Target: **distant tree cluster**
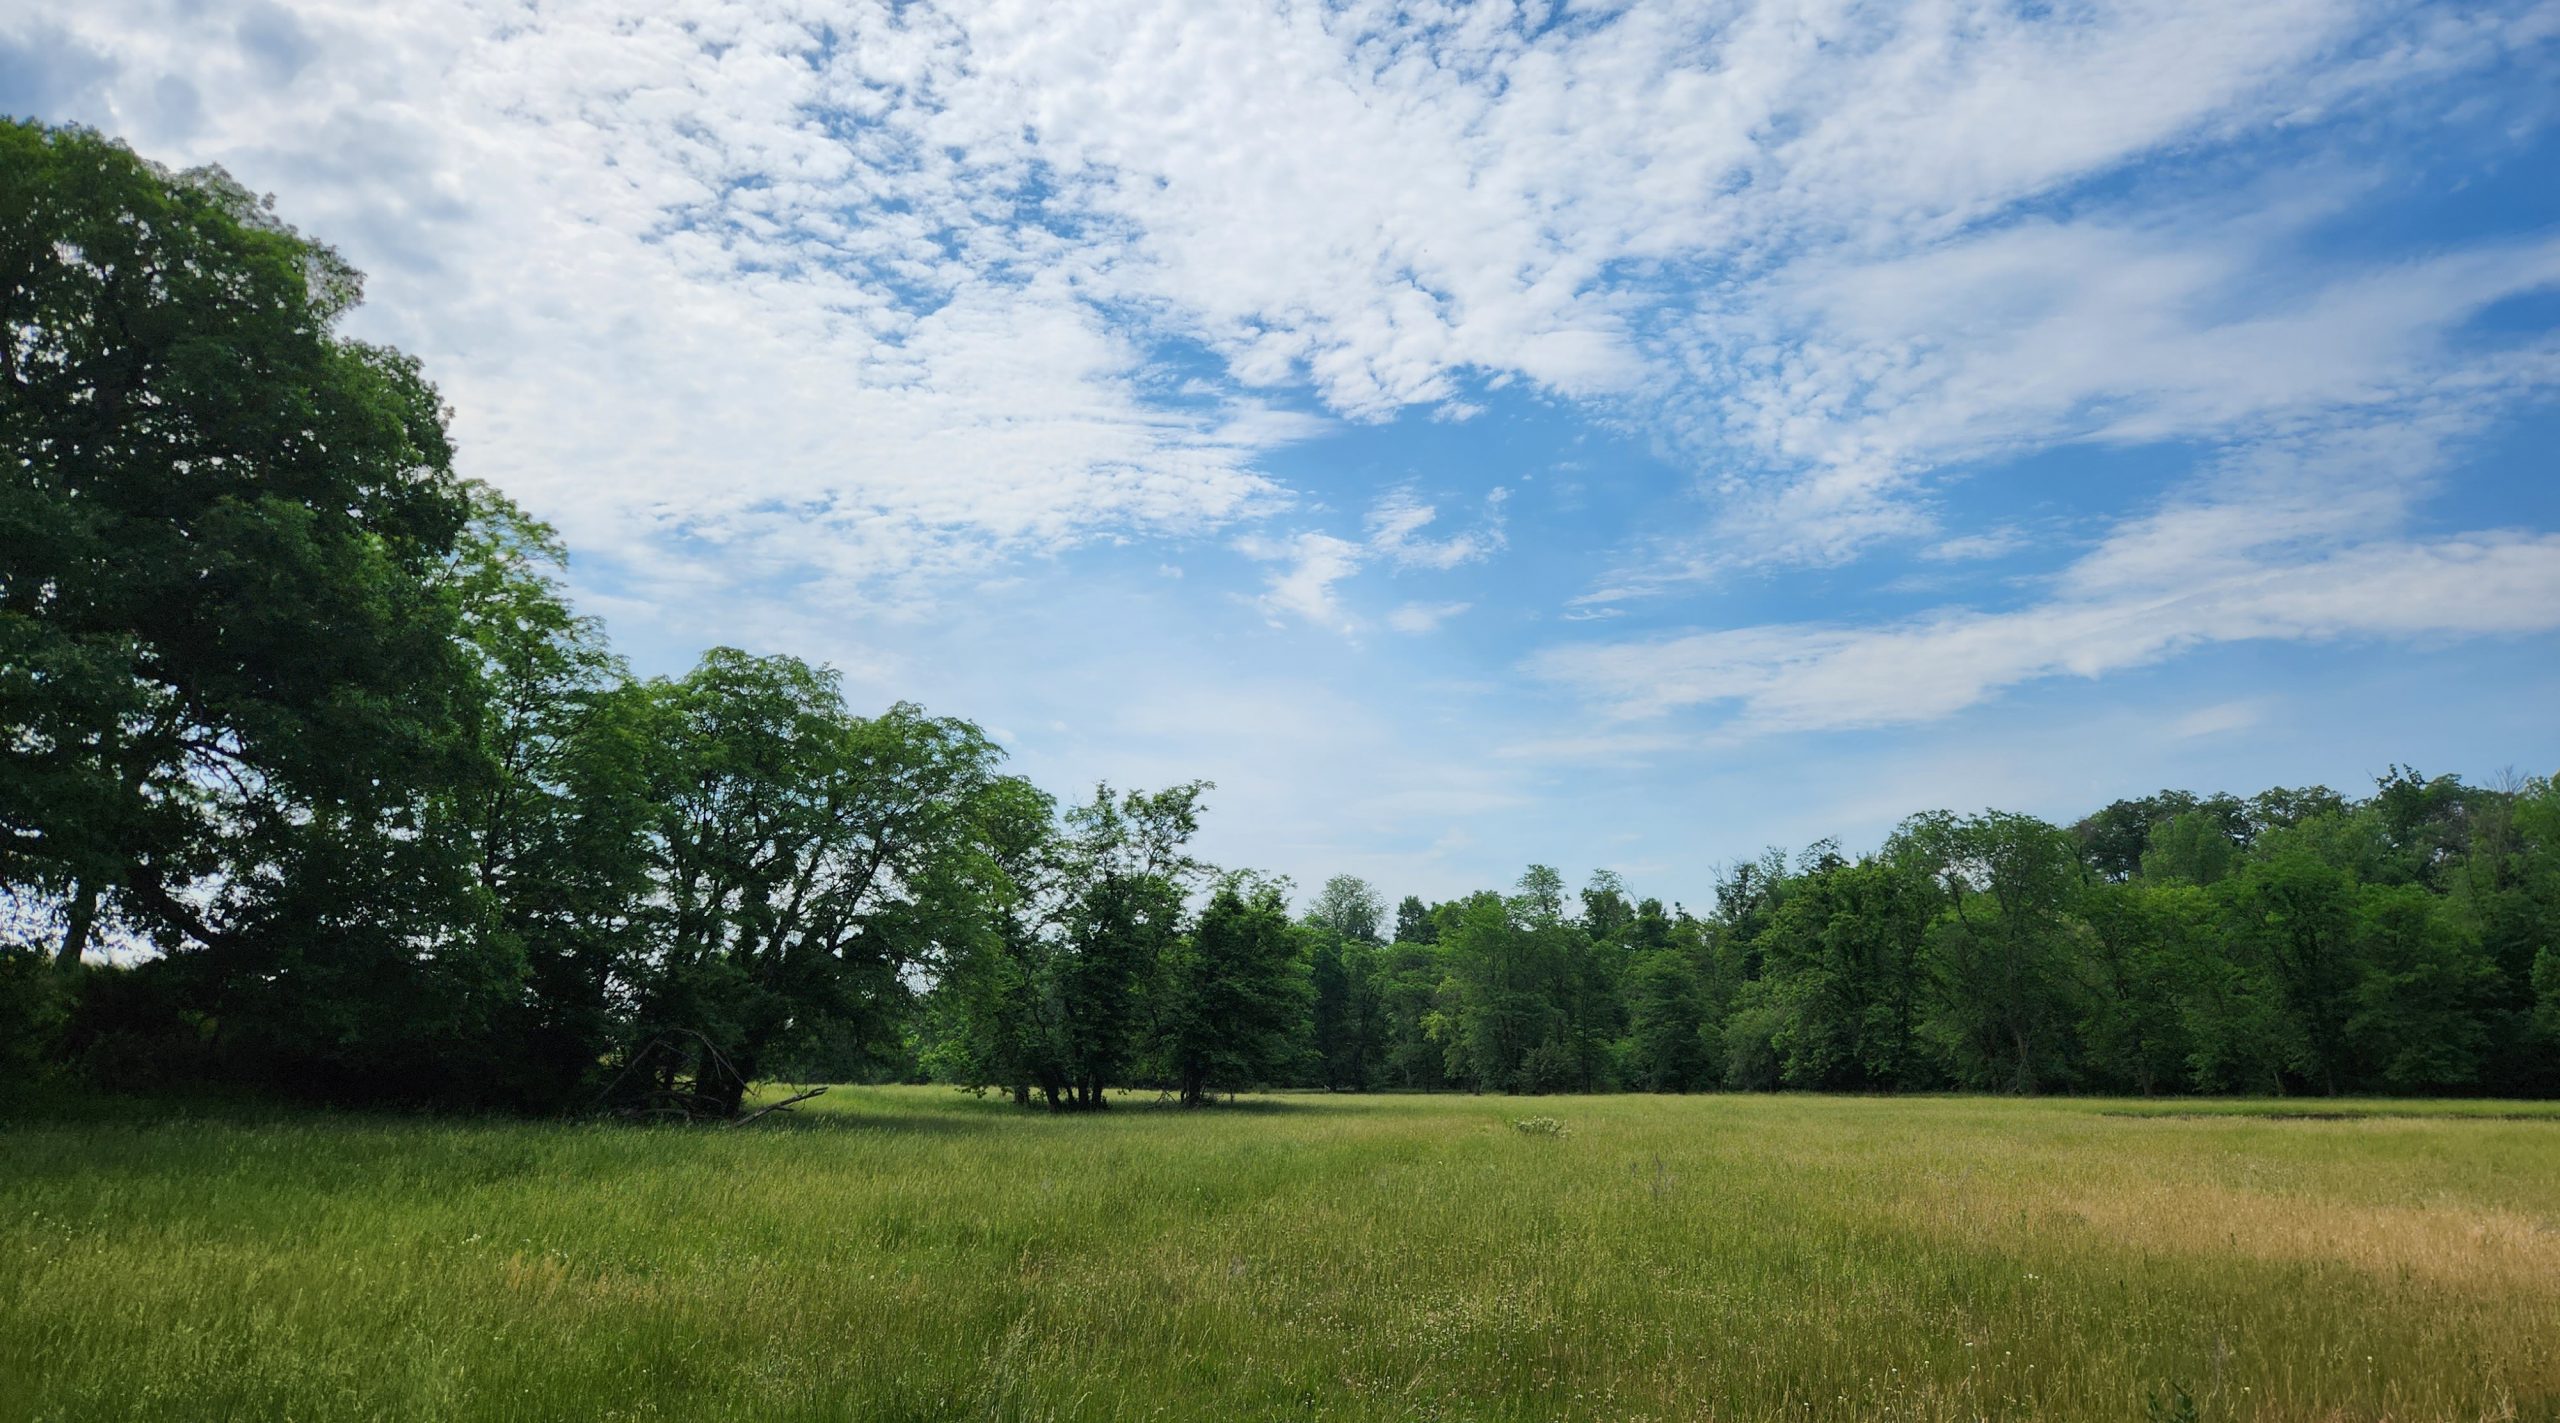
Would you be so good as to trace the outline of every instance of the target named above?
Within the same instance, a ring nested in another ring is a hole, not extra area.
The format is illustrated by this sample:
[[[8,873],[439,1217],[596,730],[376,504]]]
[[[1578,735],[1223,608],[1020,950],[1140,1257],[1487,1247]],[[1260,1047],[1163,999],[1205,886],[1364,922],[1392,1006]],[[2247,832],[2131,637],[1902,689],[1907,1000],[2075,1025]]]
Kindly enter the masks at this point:
[[[1533,866],[1510,897],[1484,893],[1431,907],[1406,899],[1390,943],[1363,938],[1321,907],[1308,919],[1316,997],[1307,1030],[1307,1084],[1534,1091],[1737,1089],[2162,1093],[2484,1093],[2543,1096],[2560,1088],[2560,786],[2542,778],[2487,790],[2394,767],[2368,799],[2352,803],[2323,788],[2201,798],[2178,792],[2119,802],[2067,829],[2022,815],[1925,813],[1908,819],[1877,853],[1852,860],[1825,842],[1790,860],[1778,852],[1724,872],[1705,916],[1630,898],[1614,875],[1596,874],[1569,916],[1556,872]],[[1338,881],[1324,903],[1358,897]]]
[[[2397,770],[2360,803],[2320,790],[2121,802],[2068,830],[2016,815],[1919,815],[1864,859],[1824,845],[1729,870],[1703,918],[1596,875],[1572,903],[1557,872],[1534,866],[1511,893],[1396,906],[1344,876],[1293,917],[1286,883],[1193,857],[1205,785],[1095,793],[1067,807],[1016,775],[978,727],[904,705],[858,716],[827,668],[717,648],[682,678],[635,678],[567,599],[553,532],[453,469],[444,408],[408,357],[339,334],[361,279],[217,171],[169,174],[89,131],[0,125],[0,1049],[10,1070],[148,1090],[184,1083],[345,1101],[728,1116],[755,1080],[899,1076],[990,1088],[1064,1112],[1134,1087],[1196,1104],[1251,1086],[1557,1091],[1730,1089],[2554,1093],[2560,1077],[2560,790],[2541,779],[2489,791]]]

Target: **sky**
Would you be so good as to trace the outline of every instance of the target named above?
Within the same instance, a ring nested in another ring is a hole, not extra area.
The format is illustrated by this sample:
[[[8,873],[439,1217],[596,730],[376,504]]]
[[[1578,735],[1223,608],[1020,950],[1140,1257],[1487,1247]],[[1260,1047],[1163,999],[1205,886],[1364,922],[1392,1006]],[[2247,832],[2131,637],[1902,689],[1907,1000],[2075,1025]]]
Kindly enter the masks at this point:
[[[2356,794],[2394,762],[2481,782],[2560,766],[2560,4],[2148,3],[1389,4],[495,0],[20,0],[0,11],[0,113],[97,126],[172,167],[218,162],[370,276],[352,332],[414,352],[451,406],[462,473],[494,483],[563,532],[576,594],[643,674],[676,674],[718,643],[831,663],[858,710],[906,699],[981,723],[1051,791],[1212,779],[1204,854],[1316,884],[1340,871],[1426,898],[1509,884],[1532,860],[1701,905],[1723,864],[1826,837],[1867,848],[1913,810],[2001,807],[2067,821],[2130,794],[2322,783]]]

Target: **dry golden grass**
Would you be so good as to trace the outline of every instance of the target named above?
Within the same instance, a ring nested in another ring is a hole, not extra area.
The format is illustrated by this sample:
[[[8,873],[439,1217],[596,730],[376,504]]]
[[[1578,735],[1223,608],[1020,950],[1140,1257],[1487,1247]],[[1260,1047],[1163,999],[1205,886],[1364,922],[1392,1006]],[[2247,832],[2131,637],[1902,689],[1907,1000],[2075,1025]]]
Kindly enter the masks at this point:
[[[2082,1193],[2057,1199],[2048,1210],[2088,1224],[2119,1245],[2148,1252],[2341,1264],[2396,1282],[2416,1279],[2518,1305],[2541,1303],[2560,1321],[2560,1224],[2522,1212],[2447,1199],[2424,1205],[2353,1204],[2220,1186],[2162,1184],[2116,1193]]]

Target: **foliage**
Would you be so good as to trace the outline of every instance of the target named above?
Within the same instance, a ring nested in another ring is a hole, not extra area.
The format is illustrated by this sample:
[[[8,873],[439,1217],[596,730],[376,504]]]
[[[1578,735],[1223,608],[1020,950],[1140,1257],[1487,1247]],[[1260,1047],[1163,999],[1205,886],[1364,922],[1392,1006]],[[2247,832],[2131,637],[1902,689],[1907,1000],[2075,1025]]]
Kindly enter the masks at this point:
[[[1293,1035],[1306,1012],[1298,928],[1287,915],[1286,884],[1239,874],[1223,880],[1163,965],[1153,1032],[1160,1073],[1175,1086],[1184,1105],[1200,1106],[1214,1093],[1258,1086],[1279,1077],[1288,1065]]]
[[[0,123],[0,300],[11,336],[0,352],[0,723],[13,774],[0,779],[0,882],[65,906],[57,960],[72,969],[103,933],[125,934],[192,954],[194,989],[236,1070],[277,1084],[328,1074],[369,1091],[404,1073],[431,1095],[470,1094],[458,1075],[437,1070],[445,1045],[491,1048],[489,1008],[516,968],[479,926],[457,837],[436,833],[450,788],[474,774],[469,686],[451,596],[438,577],[469,515],[434,392],[407,357],[337,335],[361,281],[330,249],[299,236],[217,169],[173,176],[91,132]]]

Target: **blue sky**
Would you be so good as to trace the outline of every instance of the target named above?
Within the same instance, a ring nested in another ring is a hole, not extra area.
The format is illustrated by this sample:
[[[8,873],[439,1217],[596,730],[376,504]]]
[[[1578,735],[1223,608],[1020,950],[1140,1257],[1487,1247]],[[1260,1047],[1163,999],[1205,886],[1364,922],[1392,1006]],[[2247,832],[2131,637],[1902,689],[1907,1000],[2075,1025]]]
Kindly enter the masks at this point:
[[[313,4],[36,0],[0,15],[0,109],[99,125],[169,163],[221,162],[371,274],[359,331],[418,353],[451,402],[464,464],[563,528],[580,593],[644,672],[675,671],[719,641],[833,662],[861,706],[905,698],[981,721],[1046,786],[1215,779],[1207,852],[1315,882],[1339,870],[1433,897],[1510,881],[1533,858],[1698,903],[1723,862],[1828,836],[1867,846],[1913,809],[1997,805],[2067,819],[2130,793],[2320,782],[2355,791],[2395,760],[2481,779],[2560,764],[2560,6],[1775,4],[1509,6],[1016,3]]]

